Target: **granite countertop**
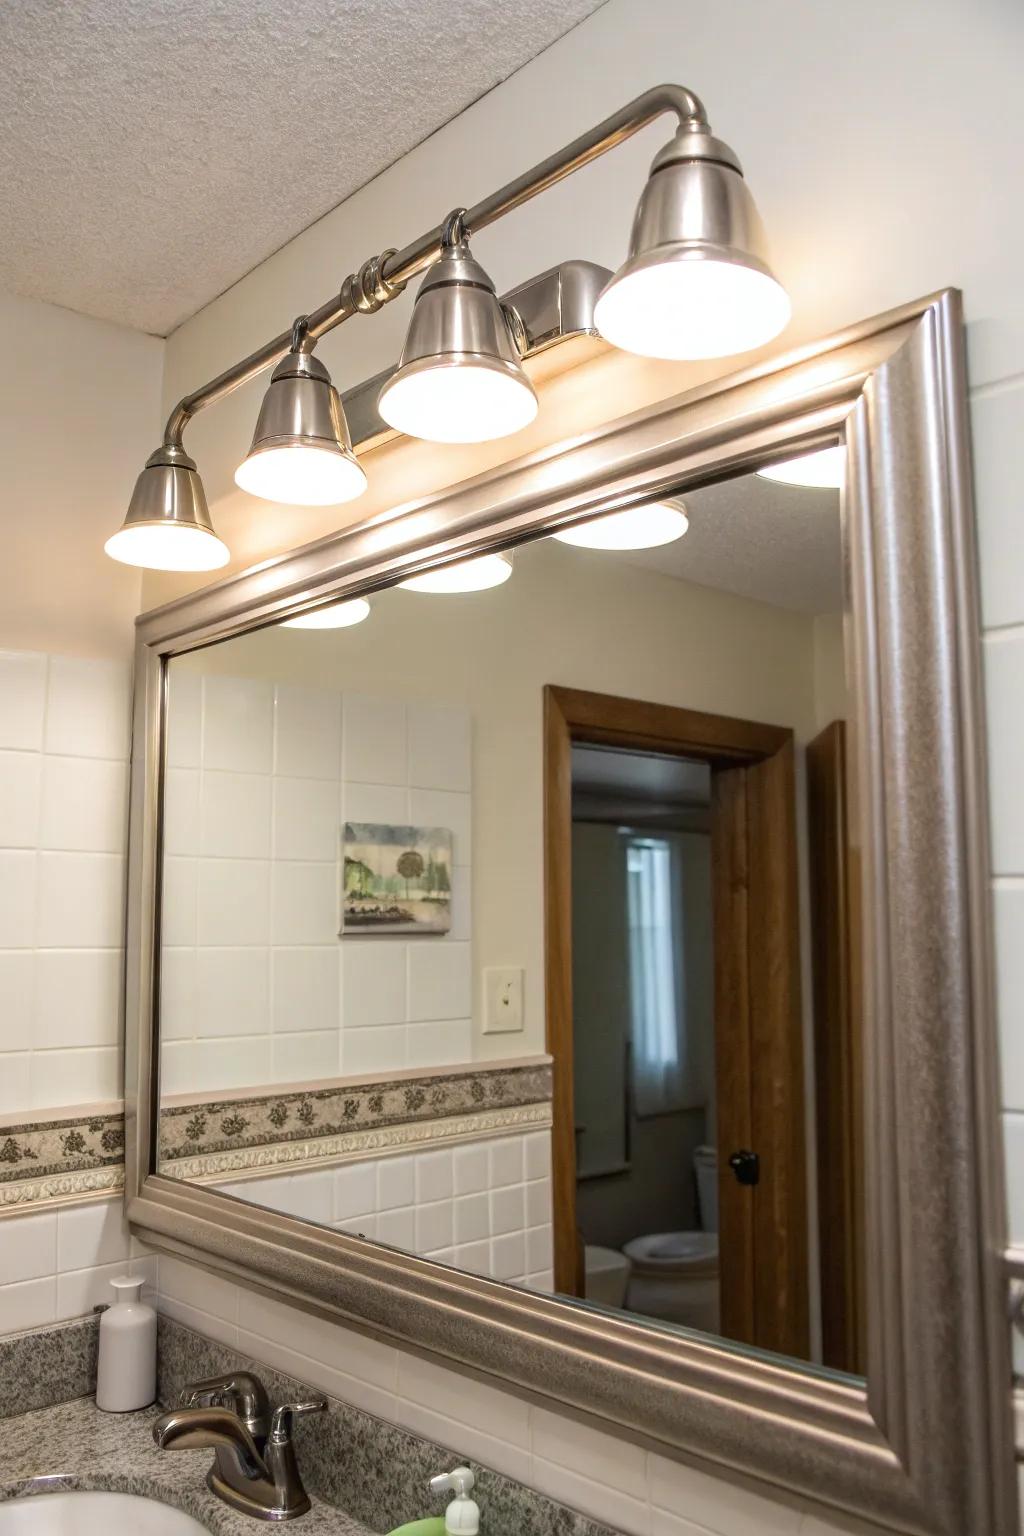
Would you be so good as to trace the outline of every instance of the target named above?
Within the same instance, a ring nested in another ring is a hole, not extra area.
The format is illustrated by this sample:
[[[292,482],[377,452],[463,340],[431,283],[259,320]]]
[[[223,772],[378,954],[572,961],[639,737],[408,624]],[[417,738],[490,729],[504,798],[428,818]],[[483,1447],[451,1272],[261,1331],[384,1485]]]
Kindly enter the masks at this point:
[[[160,1451],[153,1442],[151,1425],[161,1410],[157,1407],[124,1414],[101,1413],[91,1398],[79,1399],[4,1419],[0,1441],[0,1499],[70,1490],[106,1490],[144,1496],[182,1509],[218,1536],[249,1536],[272,1525],[232,1510],[206,1488],[205,1477],[213,1455],[209,1450]],[[287,1526],[303,1536],[371,1536],[367,1529],[335,1507],[313,1498],[313,1509]]]

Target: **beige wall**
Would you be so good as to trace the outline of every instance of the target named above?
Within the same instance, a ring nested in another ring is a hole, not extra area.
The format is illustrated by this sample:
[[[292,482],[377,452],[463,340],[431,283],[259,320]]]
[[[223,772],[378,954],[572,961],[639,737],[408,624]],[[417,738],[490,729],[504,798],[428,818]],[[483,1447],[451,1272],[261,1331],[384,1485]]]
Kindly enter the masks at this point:
[[[235,675],[255,675],[467,707],[473,722],[473,895],[475,1055],[484,1060],[544,1049],[542,838],[542,689],[555,683],[791,726],[803,742],[816,731],[814,621],[810,616],[770,607],[633,566],[620,556],[575,549],[548,540],[519,550],[512,578],[503,587],[481,594],[450,597],[394,592],[379,594],[369,620],[354,629],[324,632],[271,629],[195,653],[183,665]],[[492,965],[526,968],[524,1036],[482,1035],[481,969]]]
[[[0,498],[4,535],[3,563],[0,567],[0,647],[107,657],[130,655],[133,621],[140,605],[141,573],[108,559],[102,543],[119,525],[141,464],[157,442],[163,342],[46,304],[0,293],[0,325],[6,386],[0,416]]]

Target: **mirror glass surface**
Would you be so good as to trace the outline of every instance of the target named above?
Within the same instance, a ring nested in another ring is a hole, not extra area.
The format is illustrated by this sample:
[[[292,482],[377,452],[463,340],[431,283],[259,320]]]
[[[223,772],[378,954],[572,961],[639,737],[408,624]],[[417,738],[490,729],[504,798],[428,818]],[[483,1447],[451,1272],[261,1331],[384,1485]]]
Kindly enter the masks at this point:
[[[849,756],[840,493],[748,475],[685,493],[686,534],[654,549],[591,549],[547,538],[516,547],[508,580],[480,592],[376,591],[363,620],[334,628],[267,627],[170,660],[163,796],[159,1032],[159,1171],[473,1272],[858,1375],[863,1369],[857,830]]]

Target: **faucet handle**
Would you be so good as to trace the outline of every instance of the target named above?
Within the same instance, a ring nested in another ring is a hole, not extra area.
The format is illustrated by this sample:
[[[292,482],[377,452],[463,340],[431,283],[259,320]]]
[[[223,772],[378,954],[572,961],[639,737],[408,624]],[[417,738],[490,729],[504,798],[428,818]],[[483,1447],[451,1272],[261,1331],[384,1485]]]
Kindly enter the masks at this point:
[[[261,1440],[266,1437],[270,1411],[269,1401],[265,1388],[257,1376],[245,1371],[239,1371],[216,1377],[208,1378],[184,1387],[180,1395],[180,1404],[187,1407],[224,1407],[235,1413],[246,1425],[255,1438]]]
[[[271,1424],[270,1443],[274,1445],[283,1445],[289,1443],[291,1439],[294,1417],[325,1410],[327,1406],[326,1400],[321,1398],[302,1402],[280,1405],[274,1411]]]

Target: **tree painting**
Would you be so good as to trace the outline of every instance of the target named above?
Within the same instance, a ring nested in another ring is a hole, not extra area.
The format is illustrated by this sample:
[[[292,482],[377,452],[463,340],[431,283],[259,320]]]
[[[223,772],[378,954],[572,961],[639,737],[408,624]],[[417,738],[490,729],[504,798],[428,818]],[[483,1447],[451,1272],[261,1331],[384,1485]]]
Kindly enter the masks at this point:
[[[352,931],[404,934],[448,932],[451,926],[452,834],[448,828],[346,822],[343,829],[342,934]]]
[[[405,892],[407,900],[409,896],[409,881],[418,879],[423,875],[425,866],[423,857],[413,848],[402,853],[397,862],[397,871],[403,878],[405,882]]]

